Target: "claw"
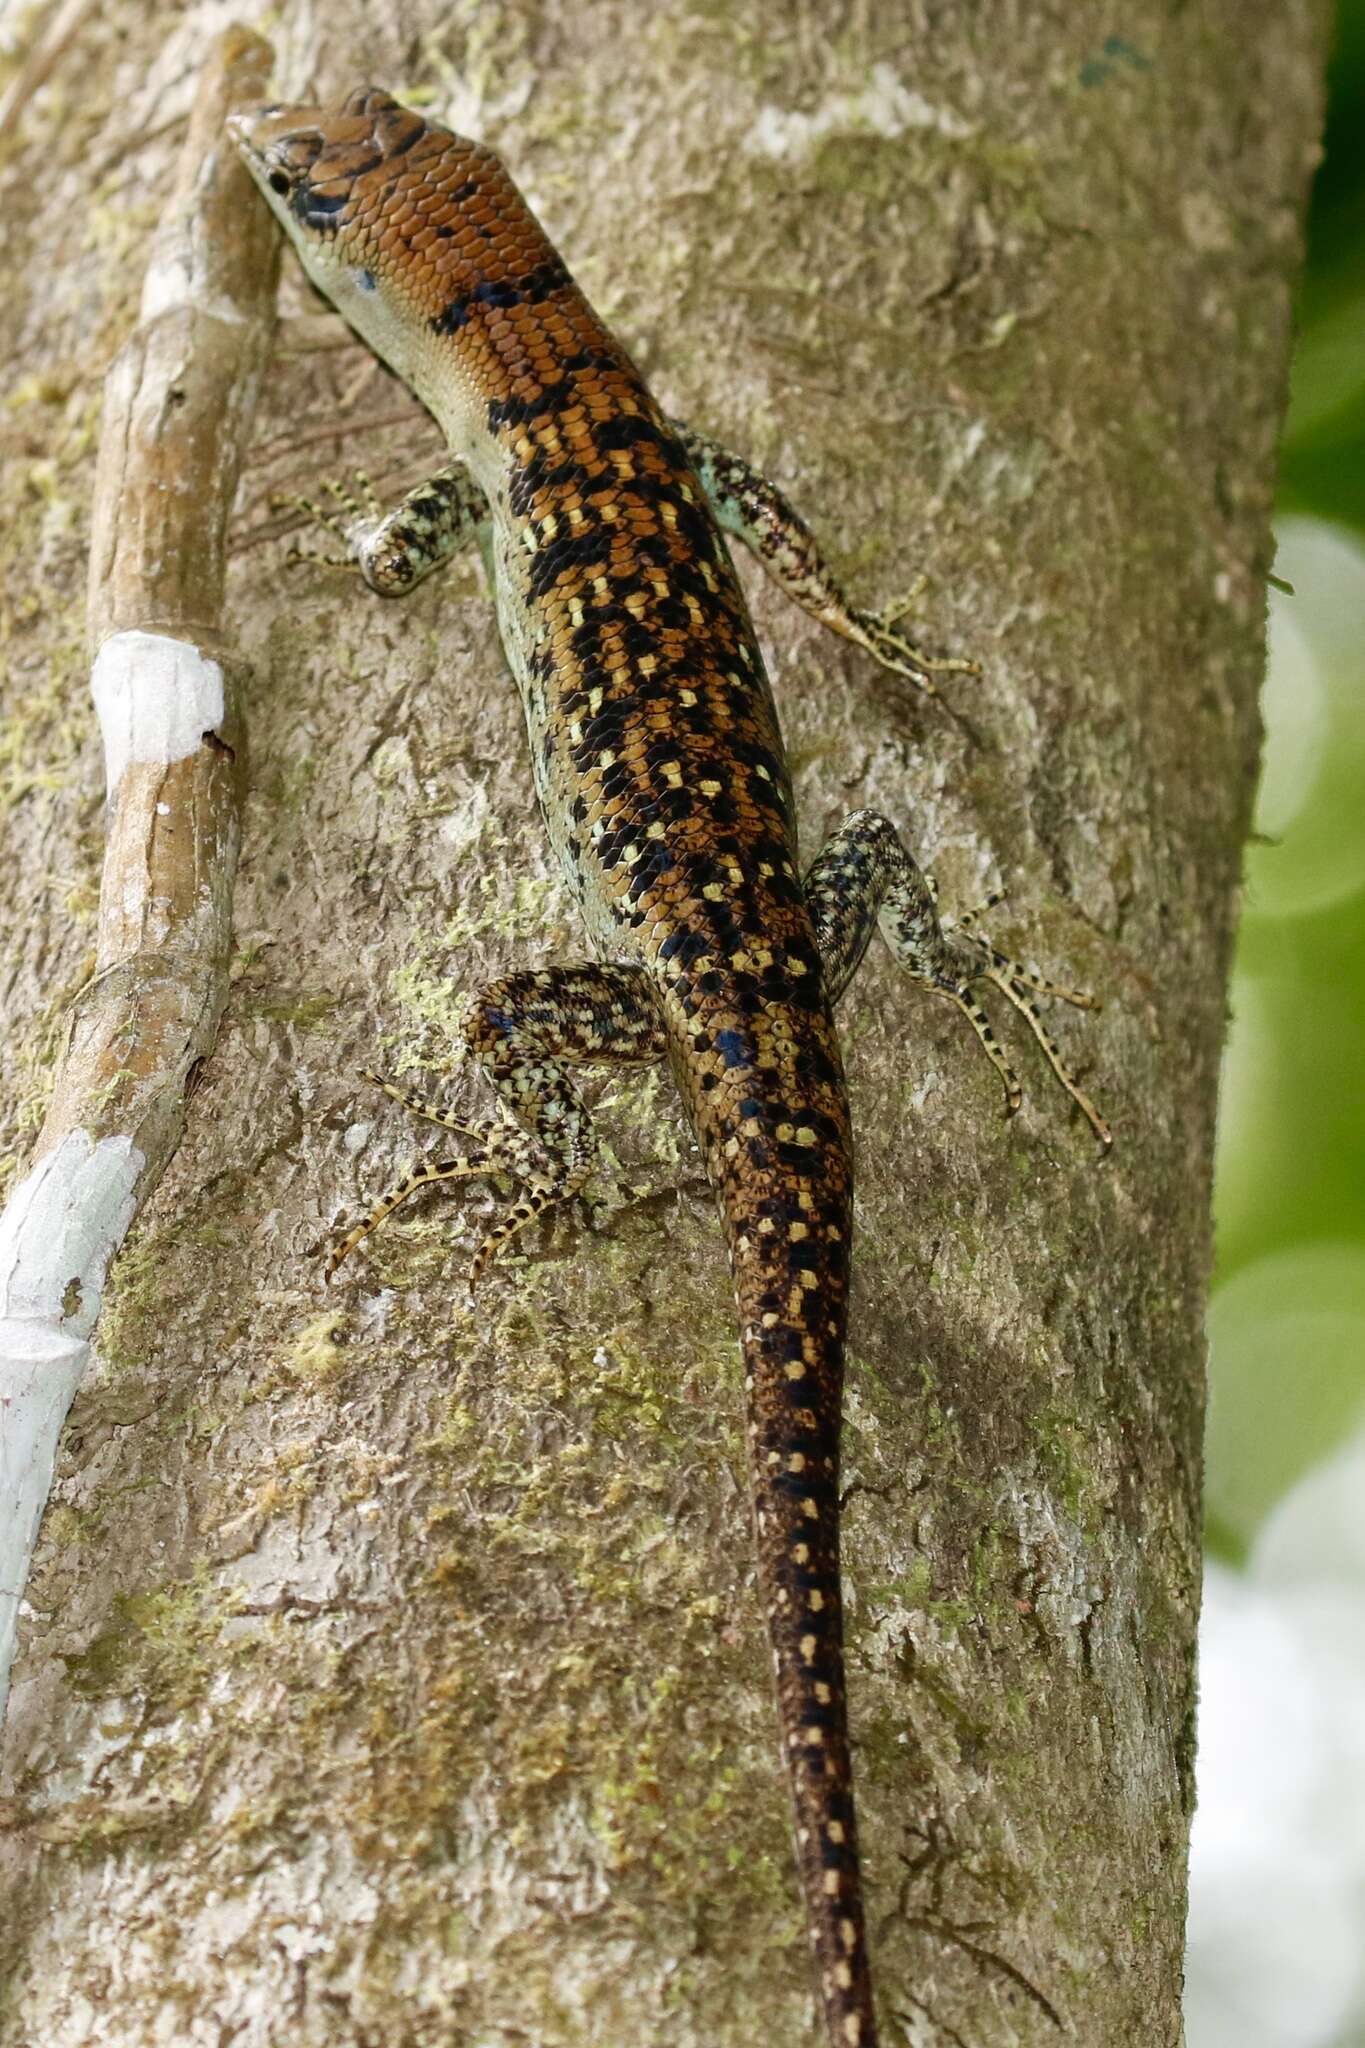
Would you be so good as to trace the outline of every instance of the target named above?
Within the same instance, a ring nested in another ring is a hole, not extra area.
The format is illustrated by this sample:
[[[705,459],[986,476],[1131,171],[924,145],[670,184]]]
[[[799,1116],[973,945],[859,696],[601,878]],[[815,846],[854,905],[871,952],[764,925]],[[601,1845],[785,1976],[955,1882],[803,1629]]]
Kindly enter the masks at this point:
[[[895,628],[895,622],[914,606],[927,584],[927,578],[921,576],[907,594],[876,612],[852,612],[850,616],[853,630],[849,635],[886,668],[911,680],[926,696],[937,697],[939,693],[932,679],[933,675],[949,673],[980,675],[980,664],[966,658],[932,657]]]

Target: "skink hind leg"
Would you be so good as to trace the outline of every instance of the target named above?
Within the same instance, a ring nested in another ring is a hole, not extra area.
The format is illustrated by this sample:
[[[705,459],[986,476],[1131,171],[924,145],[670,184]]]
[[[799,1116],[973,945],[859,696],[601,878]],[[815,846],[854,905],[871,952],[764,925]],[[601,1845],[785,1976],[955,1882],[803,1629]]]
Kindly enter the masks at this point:
[[[786,594],[819,621],[866,650],[884,667],[912,681],[925,694],[938,695],[933,677],[946,673],[979,674],[978,665],[972,661],[929,656],[901,631],[897,622],[915,604],[927,581],[922,576],[906,597],[877,611],[866,611],[852,605],[829,568],[811,529],[778,489],[740,457],[682,423],[673,420],[720,526],[747,545]]]
[[[337,1241],[326,1264],[329,1279],[355,1246],[403,1201],[437,1180],[509,1177],[521,1192],[481,1244],[470,1271],[470,1289],[509,1239],[540,1214],[578,1192],[596,1164],[598,1146],[590,1115],[563,1068],[570,1063],[648,1063],[664,1058],[665,1044],[645,974],[638,970],[592,965],[512,975],[490,985],[473,1002],[465,1027],[466,1046],[496,1091],[500,1115],[491,1119],[462,1120],[372,1074],[370,1078],[414,1113],[461,1133],[472,1142],[462,1155],[417,1169],[381,1199],[366,1218]]]
[[[1095,997],[1038,976],[995,947],[976,928],[980,912],[963,913],[957,920],[939,917],[934,884],[905,849],[889,820],[870,810],[853,813],[827,843],[804,882],[832,1000],[848,985],[878,925],[893,954],[918,983],[953,1002],[965,1015],[1003,1082],[1008,1115],[1017,1111],[1023,1096],[1019,1082],[973,989],[982,981],[992,984],[1025,1019],[1056,1076],[1106,1148],[1113,1139],[1107,1123],[1080,1086],[1046,1028],[1033,997],[1040,993],[1088,1010],[1099,1007]]]
[[[294,548],[293,559],[323,562],[329,566],[358,569],[372,589],[385,596],[402,596],[478,537],[490,516],[487,498],[463,464],[452,462],[412,489],[386,514],[382,509],[365,474],[357,472],[360,496],[332,480],[324,484],[333,502],[332,508],[305,496],[277,501],[300,510],[340,540],[347,552],[340,556]]]

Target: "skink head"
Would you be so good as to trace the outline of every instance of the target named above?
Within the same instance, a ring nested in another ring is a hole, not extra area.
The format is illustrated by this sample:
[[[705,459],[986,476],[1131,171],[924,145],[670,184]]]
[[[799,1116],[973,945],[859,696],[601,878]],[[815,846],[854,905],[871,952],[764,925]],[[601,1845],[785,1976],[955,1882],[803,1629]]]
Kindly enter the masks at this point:
[[[351,93],[336,110],[305,106],[267,106],[229,117],[229,129],[262,192],[296,248],[311,280],[440,417],[449,409],[450,356],[441,349],[451,305],[461,291],[475,290],[499,244],[541,234],[492,152],[401,106],[387,93],[367,88]]]

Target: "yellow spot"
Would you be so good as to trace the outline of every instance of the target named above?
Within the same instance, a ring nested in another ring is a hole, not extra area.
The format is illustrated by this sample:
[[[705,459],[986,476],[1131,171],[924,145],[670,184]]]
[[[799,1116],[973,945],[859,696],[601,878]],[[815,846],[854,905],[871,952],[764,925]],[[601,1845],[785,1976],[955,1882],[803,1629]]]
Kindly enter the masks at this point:
[[[604,750],[598,757],[598,767],[605,770],[615,764],[616,756],[612,750]]]
[[[779,1142],[791,1142],[793,1135],[793,1126],[788,1121],[777,1125],[775,1135]]]
[[[709,798],[713,798],[721,792],[722,784],[714,778],[705,778],[700,781],[698,786],[701,793]]]
[[[832,1698],[831,1689],[825,1681],[817,1681],[814,1688],[816,1699],[822,1704],[829,1704]],[[804,1550],[806,1546],[799,1546]]]
[[[801,1503],[803,1515],[811,1519],[819,1519],[819,1514],[818,1506],[813,1497],[805,1497]]]
[[[840,1935],[845,1947],[850,1953],[857,1947],[857,1931],[852,1919],[843,1919],[840,1923]]]
[[[827,1823],[826,1832],[828,1839],[836,1844],[842,1844],[845,1839],[845,1831],[842,1823],[836,1819]]]
[[[647,827],[647,837],[658,841],[664,838],[666,828],[661,821],[655,820]]]
[[[818,1287],[818,1276],[810,1269],[801,1269],[799,1276],[799,1281],[802,1288],[809,1291]]]
[[[788,1470],[793,1473],[803,1472],[807,1464],[803,1453],[797,1452],[791,1454],[788,1460]]]
[[[640,656],[637,665],[640,675],[648,676],[652,674],[657,666],[657,658],[651,654]]]
[[[542,519],[541,532],[543,538],[548,540],[554,538],[558,531],[558,524],[553,512]]]
[[[676,760],[661,764],[659,772],[671,787],[682,787],[682,773],[680,765]]]
[[[804,1566],[809,1560],[810,1553],[808,1544],[798,1543],[791,1549],[791,1556],[794,1562]]]
[[[778,1313],[771,1311],[766,1311],[761,1318],[761,1326],[766,1329],[770,1329],[778,1324],[779,1320]]]
[[[604,693],[601,686],[594,686],[590,692],[588,701],[590,712],[594,714],[600,710],[603,701]]]
[[[813,1589],[808,1596],[808,1605],[811,1611],[818,1612],[822,1611],[825,1605],[823,1593],[818,1589]]]
[[[696,692],[690,689],[684,688],[679,690],[678,697],[679,703],[685,707],[690,707],[696,704],[698,700]],[[651,667],[653,666],[654,658],[649,656]]]
[[[723,900],[725,892],[721,884],[712,882],[704,885],[701,892],[704,898],[708,900],[718,902]]]
[[[817,1637],[808,1634],[800,1640],[799,1649],[804,1662],[811,1663],[814,1659],[817,1646]]]
[[[834,1870],[829,1870],[824,1873],[824,1889],[827,1895],[834,1896],[838,1894],[841,1888],[841,1874]]]
[[[838,1988],[845,1991],[851,1989],[852,1983],[852,1974],[851,1969],[847,1961],[841,1960],[835,1967],[834,1976],[835,1982]]]
[[[791,1381],[798,1381],[804,1378],[806,1370],[804,1362],[789,1361],[786,1366],[786,1377]]]
[[[798,1221],[793,1221],[789,1226],[788,1234],[791,1239],[797,1241],[804,1239],[809,1235],[808,1227],[805,1223]]]
[[[816,1132],[809,1126],[801,1126],[796,1128],[795,1137],[795,1143],[804,1146],[814,1146],[817,1142]]]

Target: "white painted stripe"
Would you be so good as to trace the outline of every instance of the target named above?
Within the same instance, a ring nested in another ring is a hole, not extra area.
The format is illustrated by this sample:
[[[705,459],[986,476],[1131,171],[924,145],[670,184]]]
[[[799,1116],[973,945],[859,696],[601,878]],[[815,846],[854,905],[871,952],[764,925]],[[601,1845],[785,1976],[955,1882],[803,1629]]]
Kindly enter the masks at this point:
[[[89,1358],[88,1336],[98,1315],[106,1269],[135,1215],[135,1186],[146,1161],[126,1135],[94,1140],[77,1129],[44,1157],[14,1191],[0,1218],[0,1717],[3,1713],[17,1619],[37,1532],[49,1492],[59,1433]]]
[[[169,764],[195,753],[205,732],[215,730],[224,718],[224,683],[221,667],[188,642],[135,629],[116,633],[102,643],[92,665],[91,686],[105,746],[107,794],[112,797],[127,766],[136,763]]]
[[[233,325],[242,325],[247,316],[233,301],[221,295],[210,295],[205,292],[202,266],[197,261],[191,233],[182,226],[177,233],[165,236],[150,260],[145,274],[140,306],[140,322],[148,323],[165,313],[187,308]]]

